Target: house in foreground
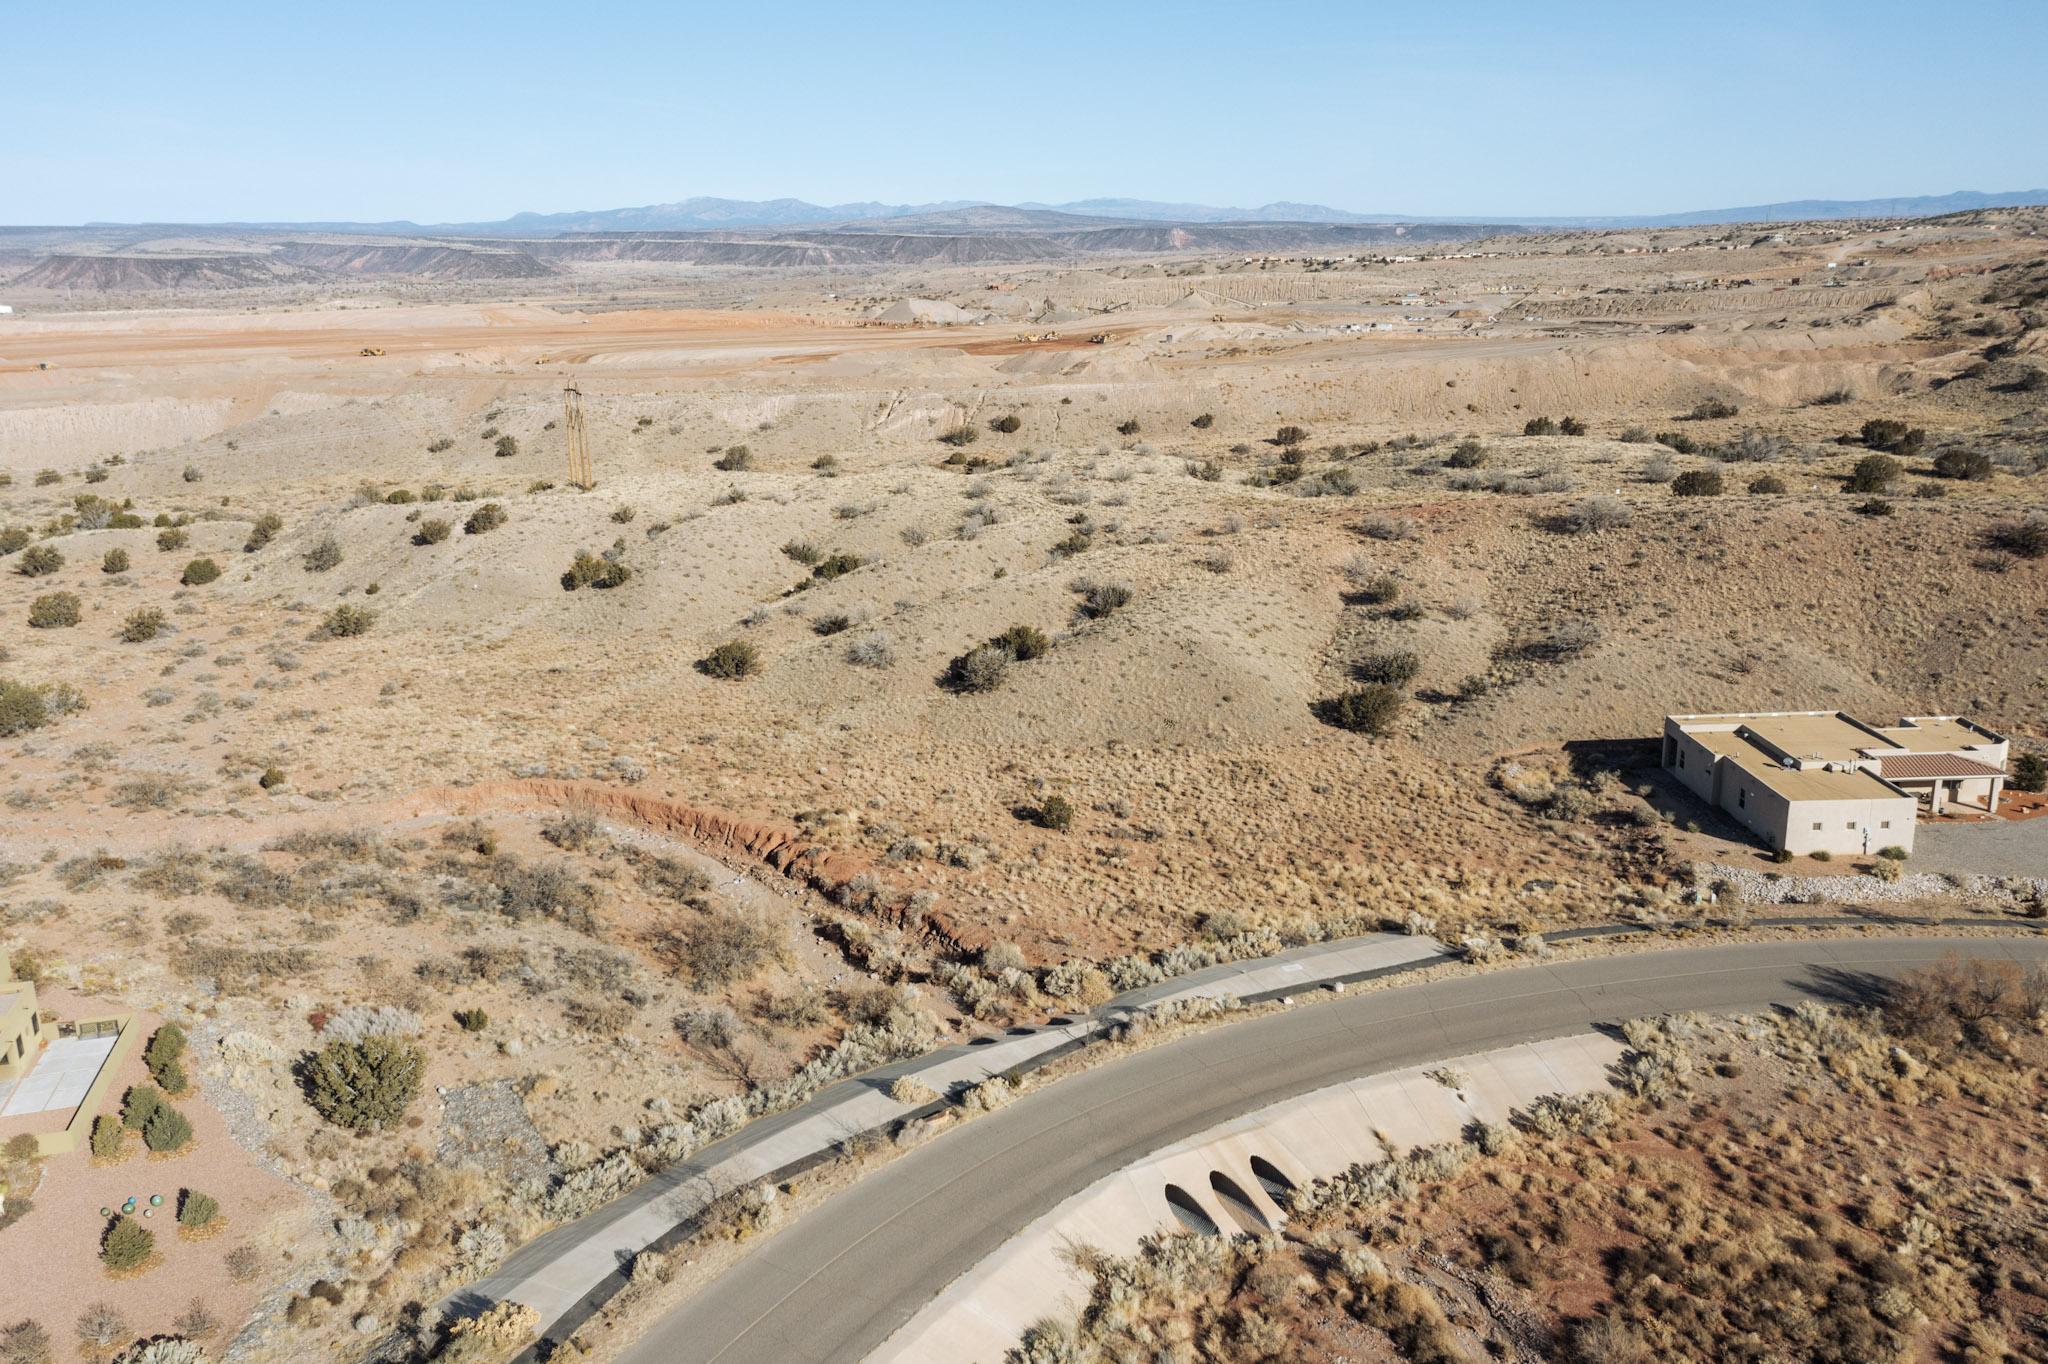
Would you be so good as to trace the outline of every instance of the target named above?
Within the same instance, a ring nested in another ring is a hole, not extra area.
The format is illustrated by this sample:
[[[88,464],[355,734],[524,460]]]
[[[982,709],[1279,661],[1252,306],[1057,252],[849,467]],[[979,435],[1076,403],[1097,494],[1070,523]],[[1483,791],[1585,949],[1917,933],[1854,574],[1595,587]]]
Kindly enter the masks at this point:
[[[1891,727],[1876,727],[1842,712],[1813,711],[1666,716],[1660,764],[1700,797],[1755,833],[1767,846],[1792,853],[1869,854],[1891,846],[1911,852],[1918,813],[1995,812],[2006,774],[2010,746],[2005,738],[1969,720],[1954,716],[1910,717]]]

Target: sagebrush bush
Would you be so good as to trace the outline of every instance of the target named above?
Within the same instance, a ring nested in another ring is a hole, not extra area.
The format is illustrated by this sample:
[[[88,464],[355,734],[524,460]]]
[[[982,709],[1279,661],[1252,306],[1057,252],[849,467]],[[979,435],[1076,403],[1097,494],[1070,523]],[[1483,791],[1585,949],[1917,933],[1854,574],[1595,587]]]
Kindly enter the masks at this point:
[[[283,528],[283,519],[275,513],[264,513],[253,523],[244,547],[245,552],[253,553],[267,546]]]
[[[302,558],[303,568],[309,572],[326,572],[340,565],[345,555],[337,539],[331,534],[326,534],[305,552]]]
[[[114,548],[106,551],[102,563],[102,572],[111,576],[129,571],[131,564],[130,556],[126,550],[121,548]]]
[[[1042,631],[1025,623],[1012,626],[988,642],[1008,651],[1013,659],[1026,661],[1040,657],[1050,651],[1052,644],[1050,638]]]
[[[163,634],[171,619],[157,606],[136,606],[121,623],[121,642],[126,643],[146,643]]]
[[[600,590],[615,588],[631,578],[631,570],[622,563],[583,551],[579,551],[569,570],[562,575],[561,584],[565,590],[573,591],[586,586]]]
[[[979,439],[980,433],[979,429],[964,422],[949,428],[940,434],[937,439],[942,443],[956,448],[963,447],[974,443]]]
[[[1420,668],[1420,657],[1410,650],[1366,655],[1353,668],[1354,675],[1359,681],[1392,686],[1404,686],[1413,680]]]
[[[1979,450],[1956,447],[1941,451],[1933,461],[1933,469],[1937,476],[1956,480],[1981,482],[1991,480],[1994,475],[1995,467],[1989,455]]]
[[[38,596],[31,601],[27,623],[33,628],[46,629],[76,627],[82,618],[81,602],[77,594],[69,592],[57,592]]]
[[[332,638],[346,638],[359,636],[368,632],[377,619],[377,613],[365,607],[347,603],[334,607],[324,618],[322,626],[323,633]]]
[[[697,670],[709,677],[729,680],[746,678],[758,672],[762,666],[759,651],[750,642],[735,640],[719,644],[697,663]]]
[[[1711,470],[1692,470],[1679,475],[1672,481],[1671,490],[1674,495],[1687,497],[1720,495],[1724,490],[1724,481],[1718,472]]]
[[[474,535],[483,534],[500,527],[506,523],[507,515],[503,507],[495,502],[486,502],[475,509],[465,521],[463,527],[465,534]]]
[[[1013,659],[1007,649],[997,645],[982,644],[951,660],[940,684],[946,689],[958,693],[979,693],[991,691],[1000,686]]]
[[[47,576],[60,570],[64,563],[64,556],[56,546],[47,544],[36,544],[22,550],[16,564],[16,572],[25,577]]]
[[[1783,494],[1788,490],[1783,480],[1774,475],[1765,474],[1751,481],[1747,486],[1747,493],[1754,495],[1772,495]]]
[[[157,547],[164,552],[172,552],[186,547],[189,542],[189,534],[185,529],[173,527],[160,531],[156,538]]]
[[[1021,429],[1021,419],[1016,413],[1010,413],[994,419],[989,423],[990,429],[1000,434],[1013,434]]]
[[[1904,473],[1904,466],[1901,461],[1885,454],[1871,454],[1859,459],[1848,479],[1846,486],[1848,491],[1856,493],[1881,493],[1888,490],[1892,483]]]
[[[1523,436],[1546,436],[1556,434],[1558,429],[1556,422],[1548,416],[1539,416],[1526,420],[1523,430]]]
[[[1352,690],[1318,703],[1314,708],[1318,718],[1325,723],[1345,730],[1379,736],[1390,732],[1405,703],[1405,694],[1391,685],[1375,684]]]
[[[222,570],[214,559],[207,557],[202,557],[189,562],[182,571],[180,581],[184,586],[198,586],[212,583],[222,576]]]
[[[418,526],[412,538],[415,545],[426,546],[441,543],[449,538],[452,528],[448,521],[436,518],[422,521]]]
[[[2035,513],[2018,520],[1996,523],[1985,532],[1985,541],[1991,547],[2031,560],[2048,556],[2048,514]]]
[[[1609,495],[1596,495],[1581,499],[1570,507],[1559,520],[1568,533],[1583,534],[1628,526],[1633,516],[1627,504],[1619,498]]]
[[[744,444],[736,444],[726,448],[719,458],[714,461],[714,467],[722,471],[730,472],[747,470],[753,467],[754,459],[750,448]]]

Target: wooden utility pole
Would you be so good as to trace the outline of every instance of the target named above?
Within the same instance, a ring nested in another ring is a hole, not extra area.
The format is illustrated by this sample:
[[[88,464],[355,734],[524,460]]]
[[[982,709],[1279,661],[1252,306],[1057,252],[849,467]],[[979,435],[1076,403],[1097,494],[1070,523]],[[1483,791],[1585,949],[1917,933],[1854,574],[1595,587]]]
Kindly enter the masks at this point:
[[[586,491],[594,487],[595,479],[588,448],[586,430],[580,391],[573,380],[564,390],[565,409],[564,426],[567,450],[568,480],[571,484]]]

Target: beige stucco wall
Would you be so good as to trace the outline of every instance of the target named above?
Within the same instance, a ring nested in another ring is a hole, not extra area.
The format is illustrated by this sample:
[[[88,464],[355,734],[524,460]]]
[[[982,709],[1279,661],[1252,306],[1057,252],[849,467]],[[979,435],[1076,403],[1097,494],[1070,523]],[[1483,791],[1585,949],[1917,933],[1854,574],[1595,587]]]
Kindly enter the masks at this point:
[[[1910,796],[1846,801],[1803,801],[1786,803],[1781,846],[1798,856],[1821,850],[1837,855],[1860,856],[1867,850],[1871,855],[1890,845],[1913,851],[1917,804]],[[1817,832],[1812,826],[1817,823],[1822,826]]]

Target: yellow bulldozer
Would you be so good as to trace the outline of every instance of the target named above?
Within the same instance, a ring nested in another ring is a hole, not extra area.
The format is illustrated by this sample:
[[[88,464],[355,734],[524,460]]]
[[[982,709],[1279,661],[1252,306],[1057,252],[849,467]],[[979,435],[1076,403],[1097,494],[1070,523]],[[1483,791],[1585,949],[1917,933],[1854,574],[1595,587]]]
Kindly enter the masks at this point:
[[[385,350],[381,347],[366,347],[360,348],[359,355],[363,357],[380,357],[385,355]]]
[[[1106,344],[1109,339],[1109,334],[1099,332],[1090,335],[1088,339],[1089,344],[1098,345]]]

